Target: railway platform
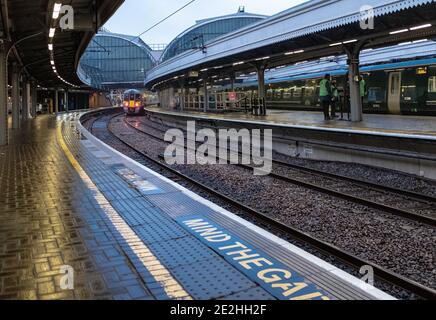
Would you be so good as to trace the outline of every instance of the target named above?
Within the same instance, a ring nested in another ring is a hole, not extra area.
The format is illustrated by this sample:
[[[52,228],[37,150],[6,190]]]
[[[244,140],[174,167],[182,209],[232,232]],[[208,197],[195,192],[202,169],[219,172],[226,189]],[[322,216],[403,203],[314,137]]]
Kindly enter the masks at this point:
[[[175,127],[186,127],[186,121],[196,121],[198,127],[221,128],[273,129],[274,150],[285,155],[323,161],[336,161],[361,164],[394,170],[431,179],[436,179],[436,117],[364,114],[364,121],[356,123],[343,120],[325,121],[322,114],[317,112],[299,111],[268,110],[267,116],[261,117],[240,112],[220,114],[188,111],[172,111],[154,107],[148,107],[148,116],[163,121]]]
[[[82,299],[213,300],[217,299],[238,300],[344,300],[393,299],[392,297],[235,215],[115,151],[94,137],[81,126],[78,112],[57,117],[40,116],[12,136],[11,144],[0,149],[1,186],[0,217],[0,299]]]

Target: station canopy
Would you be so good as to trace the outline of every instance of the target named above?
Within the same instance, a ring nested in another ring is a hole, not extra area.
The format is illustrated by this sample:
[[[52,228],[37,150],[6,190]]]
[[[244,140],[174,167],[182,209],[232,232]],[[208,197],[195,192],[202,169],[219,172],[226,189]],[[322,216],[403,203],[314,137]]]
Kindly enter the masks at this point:
[[[74,30],[61,30],[58,26],[59,19],[53,20],[54,5],[57,1],[47,0],[1,0],[1,36],[7,47],[16,44],[11,50],[10,61],[16,62],[25,68],[25,72],[42,86],[47,87],[65,86],[65,82],[61,81],[59,76],[69,83],[76,85],[82,84],[76,73],[77,68],[80,57],[90,42],[97,29],[101,26],[113,15],[124,0],[103,1],[85,0],[68,1],[74,11]],[[52,69],[50,53],[48,46],[49,40],[49,29],[56,27],[56,32],[53,38],[53,50],[55,63],[59,74],[55,74]]]
[[[177,78],[184,77],[192,71],[202,71],[206,74],[229,74],[240,71],[245,72],[250,69],[255,69],[256,64],[265,63],[270,68],[327,56],[344,54],[344,49],[363,43],[362,49],[383,47],[424,38],[432,39],[436,34],[436,0],[313,0],[218,38],[206,44],[204,50],[192,50],[162,63],[151,71],[145,81],[148,87],[155,87]],[[368,16],[373,17],[373,26],[365,20]]]

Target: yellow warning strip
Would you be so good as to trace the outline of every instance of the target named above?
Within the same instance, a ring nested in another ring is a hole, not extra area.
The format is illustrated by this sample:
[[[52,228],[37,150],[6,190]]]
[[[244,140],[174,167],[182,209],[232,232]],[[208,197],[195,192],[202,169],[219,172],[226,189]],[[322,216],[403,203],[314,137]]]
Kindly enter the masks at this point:
[[[112,206],[100,191],[75,158],[67,146],[62,133],[62,122],[57,126],[57,139],[60,146],[71,164],[92,194],[94,198],[105,213],[124,240],[143,265],[161,286],[169,298],[174,299],[192,300],[192,298],[183,288],[178,282],[136,234]]]

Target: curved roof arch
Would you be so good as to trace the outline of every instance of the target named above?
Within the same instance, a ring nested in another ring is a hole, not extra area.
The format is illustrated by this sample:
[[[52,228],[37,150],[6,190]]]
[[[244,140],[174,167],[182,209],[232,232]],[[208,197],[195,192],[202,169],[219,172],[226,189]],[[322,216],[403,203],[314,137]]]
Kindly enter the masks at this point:
[[[78,75],[83,82],[92,87],[100,89],[142,87],[146,72],[156,65],[156,61],[152,54],[152,49],[139,38],[133,36],[111,33],[104,31],[96,35],[81,58],[78,70]]]
[[[239,12],[234,14],[211,18],[197,21],[196,24],[179,34],[166,48],[162,54],[161,59],[162,62],[170,59],[182,53],[191,49],[200,47],[201,45],[219,37],[223,35],[237,30],[264,19],[268,16],[243,12]]]

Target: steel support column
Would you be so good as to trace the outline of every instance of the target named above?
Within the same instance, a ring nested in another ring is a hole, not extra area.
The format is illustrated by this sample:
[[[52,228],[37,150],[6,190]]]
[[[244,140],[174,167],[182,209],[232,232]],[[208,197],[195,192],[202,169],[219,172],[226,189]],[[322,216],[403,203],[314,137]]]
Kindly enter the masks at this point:
[[[31,86],[31,115],[34,119],[36,117],[37,113],[37,85],[35,81],[32,81]]]
[[[11,83],[12,87],[11,91],[12,105],[12,128],[15,129],[19,129],[20,127],[20,108],[20,81],[19,76],[20,72],[19,67],[16,63],[13,63],[12,66]]]
[[[8,145],[8,112],[7,107],[8,103],[7,98],[8,94],[7,85],[7,71],[6,52],[4,44],[0,44],[0,145]]]
[[[350,47],[344,47],[348,57],[349,74],[348,75],[350,97],[351,121],[354,122],[359,122],[363,120],[363,103],[362,98],[360,94],[360,72],[359,68],[360,62],[359,58],[360,56],[360,52],[365,43],[366,42],[360,42],[355,45]]]
[[[185,85],[183,80],[181,81],[180,82],[180,88],[181,92],[180,97],[180,109],[182,112],[185,108]]]
[[[23,92],[22,97],[22,121],[24,122],[28,120],[29,120],[29,116],[30,96],[30,86],[28,82],[27,83],[27,79],[23,78],[23,82],[22,91]]]
[[[58,112],[59,114],[59,93],[58,89],[55,89],[54,96],[54,107],[56,115]]]
[[[266,64],[263,64],[263,63],[256,66],[258,77],[258,97],[261,105],[260,106],[260,115],[266,115],[266,102],[264,106],[262,102],[262,100],[263,102],[266,96],[265,81],[265,76]]]
[[[208,112],[209,108],[209,93],[207,83],[207,77],[206,77],[204,78],[203,79],[204,100],[204,105],[203,110],[204,112]]]
[[[68,113],[69,109],[68,111],[68,93],[67,89],[65,89],[64,94],[64,111]]]

